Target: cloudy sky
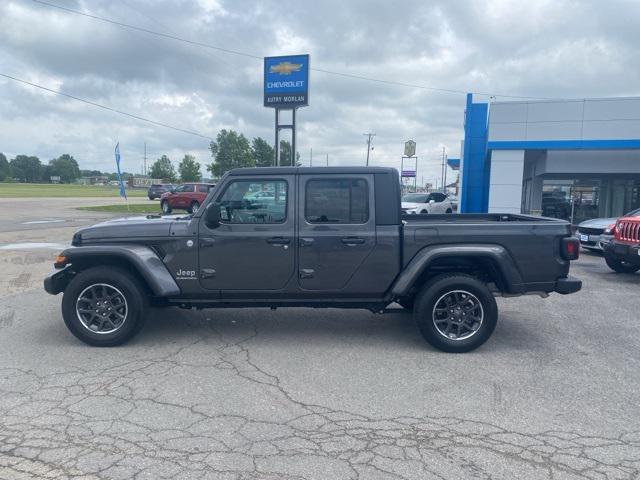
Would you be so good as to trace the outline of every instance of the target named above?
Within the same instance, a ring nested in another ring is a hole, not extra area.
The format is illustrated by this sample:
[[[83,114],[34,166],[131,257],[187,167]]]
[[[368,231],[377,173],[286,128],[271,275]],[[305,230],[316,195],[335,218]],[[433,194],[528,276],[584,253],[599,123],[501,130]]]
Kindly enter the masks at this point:
[[[312,68],[393,82],[460,91],[456,93],[364,80],[316,71],[311,72],[311,106],[299,110],[298,143],[303,162],[309,162],[309,148],[313,148],[315,162],[324,162],[327,153],[331,165],[363,165],[366,152],[364,132],[376,132],[371,164],[399,166],[403,142],[410,138],[416,141],[423,181],[431,181],[440,174],[439,157],[443,146],[452,158],[459,155],[465,97],[463,92],[478,92],[477,100],[508,100],[507,96],[576,98],[639,95],[640,91],[640,9],[637,1],[482,1],[262,0],[46,0],[51,3],[146,29],[249,54],[237,55],[162,38],[25,0],[0,1],[0,72],[119,110],[213,137],[223,128],[238,130],[248,137],[261,136],[272,142],[274,112],[262,106],[262,61],[256,57],[309,52]],[[176,164],[185,153],[193,153],[202,164],[211,162],[207,139],[138,121],[0,77],[0,151],[11,157],[20,153],[35,154],[45,161],[66,152],[75,156],[82,168],[113,170],[113,146],[120,140],[125,171],[140,171],[145,140],[150,160],[167,153]]]

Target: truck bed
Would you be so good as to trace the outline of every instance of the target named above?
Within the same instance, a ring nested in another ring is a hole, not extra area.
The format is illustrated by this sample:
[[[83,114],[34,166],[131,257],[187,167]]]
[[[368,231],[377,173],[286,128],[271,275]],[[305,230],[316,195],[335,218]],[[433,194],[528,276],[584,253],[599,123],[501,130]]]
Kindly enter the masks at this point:
[[[560,238],[571,235],[571,228],[568,222],[552,218],[515,214],[449,214],[447,215],[402,215],[403,225],[402,255],[403,267],[409,263],[417,253],[426,247],[450,244],[487,245],[497,245],[505,249],[525,284],[535,284],[568,275],[569,262],[560,256]]]

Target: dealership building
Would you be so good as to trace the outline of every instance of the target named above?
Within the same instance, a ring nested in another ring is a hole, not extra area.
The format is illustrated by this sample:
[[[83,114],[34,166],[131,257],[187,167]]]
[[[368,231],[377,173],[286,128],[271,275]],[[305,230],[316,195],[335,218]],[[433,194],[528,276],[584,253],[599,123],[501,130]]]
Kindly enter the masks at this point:
[[[576,224],[585,219],[599,217],[616,217],[640,206],[640,98],[616,98],[569,100],[517,101],[484,103],[474,102],[472,95],[468,93],[467,98],[460,166],[460,212],[481,212],[524,213],[563,218]]]

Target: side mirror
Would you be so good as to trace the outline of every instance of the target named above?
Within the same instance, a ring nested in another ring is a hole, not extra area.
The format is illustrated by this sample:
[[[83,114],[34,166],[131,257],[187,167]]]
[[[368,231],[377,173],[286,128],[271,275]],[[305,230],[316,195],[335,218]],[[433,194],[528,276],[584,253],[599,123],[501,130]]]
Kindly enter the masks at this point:
[[[208,228],[213,229],[220,227],[221,213],[221,207],[219,203],[210,203],[206,209],[205,214],[205,222]]]
[[[428,203],[430,204],[434,204],[435,202],[435,200],[434,199],[430,199]]]

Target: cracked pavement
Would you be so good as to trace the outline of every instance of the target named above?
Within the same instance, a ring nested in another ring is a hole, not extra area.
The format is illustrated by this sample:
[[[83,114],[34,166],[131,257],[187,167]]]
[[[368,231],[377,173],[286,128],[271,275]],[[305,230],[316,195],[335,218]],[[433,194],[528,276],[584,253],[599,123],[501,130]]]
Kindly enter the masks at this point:
[[[408,314],[376,315],[362,311],[293,309],[258,309],[187,311],[178,309],[153,310],[142,333],[124,347],[100,349],[83,345],[67,331],[60,316],[60,296],[50,297],[30,280],[0,293],[0,479],[63,478],[146,479],[177,478],[246,479],[516,479],[640,479],[639,330],[638,320],[640,275],[611,274],[600,257],[584,254],[571,272],[584,280],[584,291],[566,297],[499,299],[500,319],[494,336],[480,350],[464,355],[443,354],[424,344]],[[24,258],[25,269],[42,268],[54,252],[13,252],[11,259]],[[42,237],[51,240],[45,230],[37,230]]]
[[[501,299],[501,320],[493,338],[480,350],[466,355],[446,355],[424,345],[407,314],[378,316],[359,311],[290,309],[273,312],[265,309],[183,311],[178,309],[154,310],[141,334],[127,346],[109,349],[91,348],[80,343],[66,331],[59,314],[59,299],[34,290],[0,299],[0,478],[152,478],[307,479],[396,478],[400,479],[507,478],[638,478],[640,467],[640,422],[638,418],[638,340],[634,309],[640,277],[609,274],[599,258],[584,256],[573,272],[585,279],[585,291],[569,297]],[[611,314],[607,333],[601,317],[608,310]]]

